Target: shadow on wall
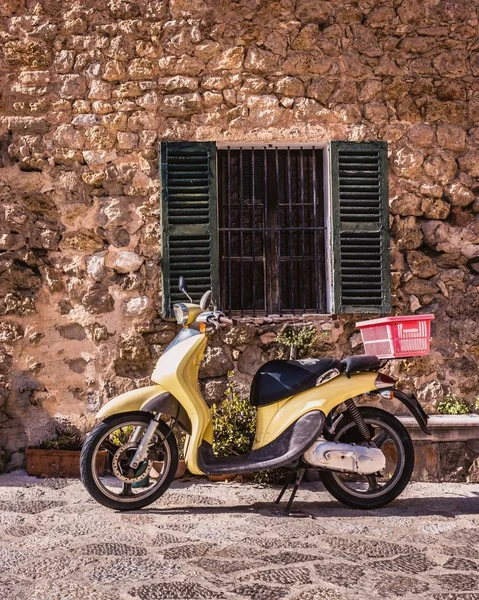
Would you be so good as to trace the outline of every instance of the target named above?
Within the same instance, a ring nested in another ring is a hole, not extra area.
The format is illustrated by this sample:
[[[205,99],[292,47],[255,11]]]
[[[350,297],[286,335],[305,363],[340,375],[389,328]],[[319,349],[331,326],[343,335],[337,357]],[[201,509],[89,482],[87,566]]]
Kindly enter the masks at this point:
[[[7,150],[12,138],[12,133],[0,136],[0,168],[4,168],[8,161],[8,157]]]
[[[0,472],[21,467],[24,463],[24,449],[31,441],[25,427],[25,423],[31,424],[34,432],[38,431],[39,436],[43,438],[49,434],[53,423],[49,414],[35,401],[35,392],[45,391],[45,387],[35,378],[21,371],[16,372],[11,376],[12,366],[12,358],[10,355],[6,361],[1,360],[1,378],[7,382],[0,392]],[[11,381],[7,380],[11,377]]]

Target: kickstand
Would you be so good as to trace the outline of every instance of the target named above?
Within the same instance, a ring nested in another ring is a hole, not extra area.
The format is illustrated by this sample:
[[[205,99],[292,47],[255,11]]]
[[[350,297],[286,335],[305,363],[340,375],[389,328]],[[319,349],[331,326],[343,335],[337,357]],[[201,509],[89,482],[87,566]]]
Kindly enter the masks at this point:
[[[292,482],[295,477],[296,473],[295,471],[292,471],[287,477],[282,489],[275,501],[276,504],[279,504],[284,494],[289,486]]]
[[[287,489],[294,480],[294,486],[292,492],[285,509],[285,514],[289,515],[290,513],[291,507],[298,489],[304,476],[305,470],[304,468],[293,471],[288,478],[275,502],[278,505]]]

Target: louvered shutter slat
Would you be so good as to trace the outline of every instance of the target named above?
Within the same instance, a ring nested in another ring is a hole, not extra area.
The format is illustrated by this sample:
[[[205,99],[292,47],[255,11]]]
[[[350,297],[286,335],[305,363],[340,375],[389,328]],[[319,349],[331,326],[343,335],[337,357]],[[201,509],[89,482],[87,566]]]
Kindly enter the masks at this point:
[[[387,160],[387,146],[384,142],[365,143],[331,142],[332,227],[333,237],[334,277],[334,312],[379,313],[387,313],[391,310],[388,217]]]
[[[194,302],[198,303],[205,290],[212,289],[214,297],[218,297],[218,279],[216,203],[216,148],[214,142],[162,142],[160,151],[161,155],[162,245],[162,312],[165,317],[172,317],[172,303],[183,302],[187,299],[178,289],[178,279],[182,274],[186,279],[189,293]]]

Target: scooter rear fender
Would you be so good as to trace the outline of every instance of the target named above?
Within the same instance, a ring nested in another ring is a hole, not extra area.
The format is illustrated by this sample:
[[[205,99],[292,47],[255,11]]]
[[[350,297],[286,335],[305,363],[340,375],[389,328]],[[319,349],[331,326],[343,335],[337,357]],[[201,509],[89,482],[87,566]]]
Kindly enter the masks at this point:
[[[376,381],[379,392],[381,394],[385,393],[394,397],[404,404],[404,405],[411,413],[418,423],[421,428],[427,435],[431,435],[427,425],[429,417],[413,393],[409,395],[395,388],[396,380],[380,372]]]
[[[103,420],[113,415],[120,413],[136,411],[140,411],[165,414],[172,417],[176,417],[180,426],[189,434],[191,431],[191,422],[186,412],[175,397],[170,393],[161,385],[154,385],[132,390],[122,394],[111,400],[100,409],[96,416],[97,420]]]
[[[428,435],[431,435],[431,433],[427,426],[427,423],[429,418],[417,399],[413,394],[409,395],[399,390],[394,389],[392,390],[394,397],[401,401],[408,409],[414,417],[423,431]]]
[[[429,417],[422,407],[417,399],[413,394],[409,395],[392,387],[388,391],[395,398],[404,404],[404,405],[416,420],[420,427],[426,435],[432,435],[427,425]],[[346,413],[335,414],[334,409],[328,414],[327,425],[329,428],[335,422],[334,428],[335,430],[340,420]],[[395,384],[394,379],[390,378],[393,385]]]

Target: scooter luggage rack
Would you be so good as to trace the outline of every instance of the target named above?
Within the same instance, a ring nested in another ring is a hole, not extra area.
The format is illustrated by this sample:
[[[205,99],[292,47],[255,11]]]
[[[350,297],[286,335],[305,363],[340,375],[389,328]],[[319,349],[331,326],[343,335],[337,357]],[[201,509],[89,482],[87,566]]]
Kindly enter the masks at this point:
[[[388,317],[355,323],[361,333],[365,354],[374,355],[381,359],[403,358],[428,355],[430,348],[430,330],[431,322],[434,318],[433,314]]]

